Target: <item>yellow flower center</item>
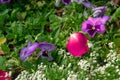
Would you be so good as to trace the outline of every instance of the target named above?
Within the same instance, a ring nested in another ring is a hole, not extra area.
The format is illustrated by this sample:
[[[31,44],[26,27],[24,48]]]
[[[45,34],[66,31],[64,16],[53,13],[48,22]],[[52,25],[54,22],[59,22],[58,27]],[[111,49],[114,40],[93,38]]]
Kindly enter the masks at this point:
[[[92,30],[95,30],[95,27],[93,25]]]

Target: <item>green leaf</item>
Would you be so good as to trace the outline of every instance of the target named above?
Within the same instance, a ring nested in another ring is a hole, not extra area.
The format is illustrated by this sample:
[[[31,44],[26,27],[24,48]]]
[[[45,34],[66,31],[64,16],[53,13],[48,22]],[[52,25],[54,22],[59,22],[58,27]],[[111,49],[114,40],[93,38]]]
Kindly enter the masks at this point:
[[[119,17],[120,19],[120,7],[118,8],[117,9],[111,18],[111,21],[116,21]]]
[[[114,42],[116,46],[120,46],[120,38],[116,38],[115,37]]]
[[[32,72],[34,72],[34,68],[36,67],[32,66],[34,65],[29,62],[27,61],[22,61],[23,66],[29,71]]]
[[[1,55],[0,57],[0,70],[3,69],[1,70],[5,70],[6,66],[5,68],[5,57],[4,59]]]

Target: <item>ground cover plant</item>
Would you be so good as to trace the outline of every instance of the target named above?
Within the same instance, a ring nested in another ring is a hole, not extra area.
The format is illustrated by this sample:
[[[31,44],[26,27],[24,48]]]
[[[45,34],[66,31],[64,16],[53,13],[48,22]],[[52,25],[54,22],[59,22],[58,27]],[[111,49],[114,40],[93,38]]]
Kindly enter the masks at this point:
[[[0,0],[0,80],[120,80],[120,0]]]

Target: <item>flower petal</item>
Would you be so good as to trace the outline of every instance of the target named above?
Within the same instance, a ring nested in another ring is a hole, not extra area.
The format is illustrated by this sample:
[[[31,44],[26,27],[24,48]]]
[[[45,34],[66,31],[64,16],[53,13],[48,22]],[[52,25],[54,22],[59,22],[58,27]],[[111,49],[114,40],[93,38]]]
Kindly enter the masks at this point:
[[[12,0],[1,0],[1,3],[8,3]]]
[[[82,3],[85,7],[89,8],[93,8],[96,7],[96,6],[92,4],[88,1],[83,1]]]
[[[104,25],[101,25],[96,27],[97,31],[99,34],[103,34],[106,30]],[[99,27],[99,28],[98,29],[98,27]]]
[[[28,47],[27,51],[28,50],[26,53],[26,56],[30,56],[33,52],[34,53],[35,50],[39,47],[39,43],[35,42],[34,44],[29,47]]]
[[[111,18],[108,16],[103,16],[102,19],[103,24],[107,24],[105,23]]]
[[[21,51],[20,51],[20,58],[21,60],[25,60],[27,57],[34,53],[34,52],[39,47],[39,43],[35,42],[34,44],[31,45],[31,43],[30,42],[28,42],[28,46],[27,47],[25,47],[23,49],[21,49]],[[31,45],[31,46],[30,45]]]
[[[38,53],[38,56],[41,56],[44,60],[44,58],[48,58],[50,62],[51,61],[53,60],[53,59],[50,53],[48,52],[49,53],[45,53],[45,51],[42,51]]]
[[[95,30],[88,30],[87,33],[93,38],[95,35],[97,31]]]
[[[62,2],[66,5],[70,4],[71,2],[71,0],[62,0]]]
[[[87,32],[88,29],[92,28],[92,24],[93,25],[91,21],[84,21],[82,25],[82,30],[83,32]]]
[[[48,52],[56,49],[56,46],[47,42],[42,42],[39,44],[39,48],[43,51],[48,51]]]
[[[23,47],[25,48],[21,49],[20,54],[20,59],[23,60],[24,60],[28,57],[26,55],[27,47]]]
[[[68,51],[70,52],[72,56],[77,56],[77,57],[81,56],[87,52],[88,52],[88,48],[87,43],[88,40],[87,37],[82,34],[82,33],[77,32],[75,33],[70,35],[68,42],[66,46]]]
[[[5,71],[1,70],[0,71],[0,77],[5,77],[6,73]]]

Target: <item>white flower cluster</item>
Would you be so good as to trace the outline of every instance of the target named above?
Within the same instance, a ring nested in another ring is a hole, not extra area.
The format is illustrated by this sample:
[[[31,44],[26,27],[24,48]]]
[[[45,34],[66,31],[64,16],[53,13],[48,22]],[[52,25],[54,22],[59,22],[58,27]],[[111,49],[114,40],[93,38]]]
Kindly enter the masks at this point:
[[[77,74],[76,74],[72,71],[68,71],[68,75],[67,80],[79,80],[77,78]]]
[[[114,42],[109,42],[111,43],[108,43],[109,48],[113,48]]]
[[[114,63],[119,60],[120,54],[117,54],[117,52],[113,50],[110,50],[110,51],[109,55],[108,53],[106,59],[104,60],[108,62],[109,60],[109,62]]]
[[[78,66],[80,66],[80,68],[86,71],[88,70],[91,65],[90,64],[87,60],[85,60],[81,59],[78,63]]]
[[[48,80],[45,78],[45,74],[43,74],[43,70],[46,68],[46,64],[45,67],[42,63],[38,66],[38,70],[34,73],[30,74],[29,72],[25,71],[25,70],[20,73],[22,74],[19,74],[17,78],[14,80]]]

